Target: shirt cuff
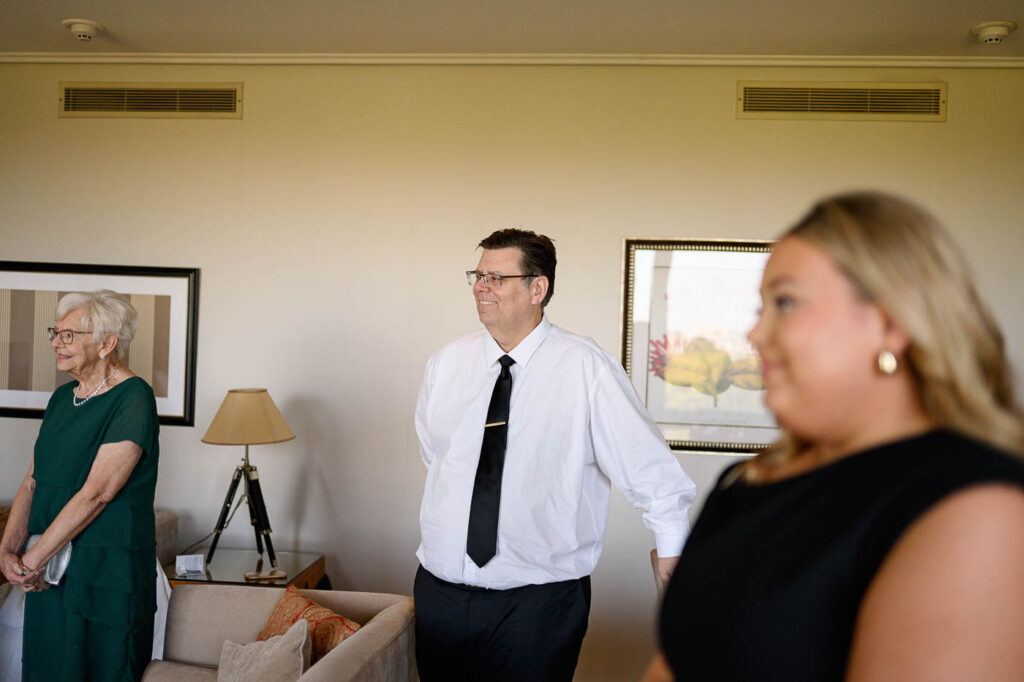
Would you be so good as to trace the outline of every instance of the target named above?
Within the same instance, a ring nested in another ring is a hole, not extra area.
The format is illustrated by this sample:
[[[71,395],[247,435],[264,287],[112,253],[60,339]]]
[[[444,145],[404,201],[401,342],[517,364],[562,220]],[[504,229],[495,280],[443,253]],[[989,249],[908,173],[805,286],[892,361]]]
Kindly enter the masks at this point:
[[[657,553],[659,558],[680,556],[686,537],[685,535],[663,534],[656,534],[655,536]]]

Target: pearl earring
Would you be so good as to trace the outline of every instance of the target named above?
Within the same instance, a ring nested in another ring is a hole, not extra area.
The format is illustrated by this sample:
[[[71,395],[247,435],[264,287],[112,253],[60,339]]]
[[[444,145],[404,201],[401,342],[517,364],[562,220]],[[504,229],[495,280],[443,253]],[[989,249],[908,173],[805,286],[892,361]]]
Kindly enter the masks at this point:
[[[99,354],[99,359],[101,359],[101,360],[105,358],[105,354],[101,351]]]
[[[896,357],[890,350],[883,350],[879,352],[877,359],[877,364],[879,369],[884,375],[891,376],[898,370],[898,362]]]

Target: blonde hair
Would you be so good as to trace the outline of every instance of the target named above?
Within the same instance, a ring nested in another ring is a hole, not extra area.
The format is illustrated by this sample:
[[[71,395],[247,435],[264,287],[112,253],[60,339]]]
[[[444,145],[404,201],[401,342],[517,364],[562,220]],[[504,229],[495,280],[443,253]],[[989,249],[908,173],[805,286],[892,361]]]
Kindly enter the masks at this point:
[[[817,203],[804,218],[782,236],[796,236],[823,249],[866,299],[876,302],[911,340],[902,360],[907,365],[924,410],[935,424],[1018,454],[1024,453],[1024,423],[1015,398],[1001,331],[986,304],[979,297],[969,267],[950,235],[929,212],[905,199],[875,191],[834,196]],[[789,433],[764,456],[767,461],[783,461],[806,445]]]
[[[78,292],[68,293],[59,300],[54,317],[59,320],[75,310],[82,309],[81,323],[93,332],[92,340],[93,344],[101,344],[106,337],[112,334],[119,338],[115,348],[119,362],[126,362],[130,344],[135,334],[138,322],[138,313],[125,297],[111,290],[104,289],[91,292]]]

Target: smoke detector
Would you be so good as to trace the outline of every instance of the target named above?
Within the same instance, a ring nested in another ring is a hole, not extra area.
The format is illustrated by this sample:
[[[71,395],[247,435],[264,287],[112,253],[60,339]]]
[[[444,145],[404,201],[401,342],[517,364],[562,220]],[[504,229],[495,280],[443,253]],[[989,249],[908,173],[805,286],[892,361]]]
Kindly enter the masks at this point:
[[[971,32],[975,34],[979,42],[985,44],[997,44],[1001,42],[1013,31],[1017,28],[1016,23],[1011,21],[992,21],[980,23],[972,27]]]
[[[66,19],[61,22],[64,27],[68,28],[77,40],[88,42],[92,40],[94,36],[103,32],[104,30],[103,26],[96,22],[88,19]]]

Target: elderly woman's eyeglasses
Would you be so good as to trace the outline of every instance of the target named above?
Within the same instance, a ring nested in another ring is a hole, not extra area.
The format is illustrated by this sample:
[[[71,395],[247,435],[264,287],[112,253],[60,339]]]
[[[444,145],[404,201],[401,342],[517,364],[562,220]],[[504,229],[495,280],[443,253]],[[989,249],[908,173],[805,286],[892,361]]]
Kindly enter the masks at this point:
[[[66,345],[72,344],[75,340],[75,334],[90,334],[94,333],[90,331],[72,330],[69,329],[61,330],[51,327],[47,329],[48,339],[52,342],[55,337],[59,337],[62,343]]]
[[[485,273],[481,273],[474,271],[466,271],[467,282],[470,286],[474,286],[478,281],[483,280],[485,286],[491,287],[496,289],[501,288],[504,279],[519,278],[527,278],[540,276],[535,274],[513,275],[506,275]]]

